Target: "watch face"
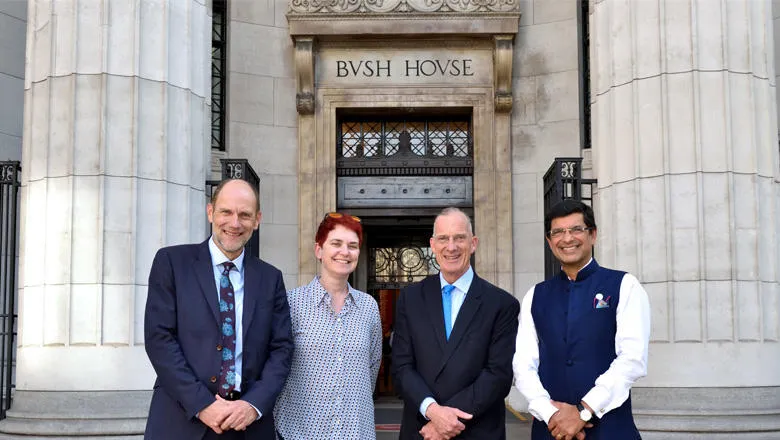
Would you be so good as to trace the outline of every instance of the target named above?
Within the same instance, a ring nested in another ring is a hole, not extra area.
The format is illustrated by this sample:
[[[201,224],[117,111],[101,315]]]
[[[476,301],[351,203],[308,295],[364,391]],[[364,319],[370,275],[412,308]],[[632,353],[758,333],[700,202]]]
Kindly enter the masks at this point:
[[[587,422],[588,421],[592,418],[592,414],[586,409],[582,409],[584,410],[580,411],[580,417],[582,420]]]

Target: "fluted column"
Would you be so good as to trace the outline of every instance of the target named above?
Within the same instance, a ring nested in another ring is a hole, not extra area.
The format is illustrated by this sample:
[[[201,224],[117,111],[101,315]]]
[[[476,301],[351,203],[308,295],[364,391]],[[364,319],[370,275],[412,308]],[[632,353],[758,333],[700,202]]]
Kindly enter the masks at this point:
[[[0,439],[13,434],[65,436],[107,435],[126,436],[142,434],[154,374],[143,349],[143,316],[149,267],[157,247],[205,238],[204,191],[209,152],[211,11],[203,0],[29,0],[22,168],[22,226],[16,392],[8,419],[0,424]]]
[[[598,179],[597,219],[599,226],[598,256],[603,264],[635,273],[650,294],[653,318],[648,377],[633,392],[635,415],[644,439],[777,439],[780,435],[780,247],[780,196],[772,18],[770,0],[646,0],[605,0],[592,3],[592,89],[594,170]]]

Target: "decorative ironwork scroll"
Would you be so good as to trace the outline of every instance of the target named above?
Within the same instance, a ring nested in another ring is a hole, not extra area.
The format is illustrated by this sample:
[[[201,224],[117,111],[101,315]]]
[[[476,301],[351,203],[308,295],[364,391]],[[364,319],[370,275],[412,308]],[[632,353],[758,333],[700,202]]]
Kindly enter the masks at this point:
[[[337,144],[337,176],[404,175],[470,175],[473,169],[473,143],[470,124],[467,120],[345,120],[340,123],[339,136]]]
[[[369,284],[375,289],[393,289],[400,288],[411,283],[419,281],[430,275],[437,274],[440,270],[432,251],[429,247],[409,246],[376,248],[372,249],[369,256],[370,273],[369,278]]]

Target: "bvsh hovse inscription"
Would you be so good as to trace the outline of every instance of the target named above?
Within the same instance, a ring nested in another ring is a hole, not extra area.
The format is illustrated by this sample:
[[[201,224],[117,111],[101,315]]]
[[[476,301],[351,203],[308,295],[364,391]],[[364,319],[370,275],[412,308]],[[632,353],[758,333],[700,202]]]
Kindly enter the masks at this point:
[[[396,76],[411,77],[430,77],[434,76],[449,77],[467,77],[474,76],[473,65],[473,60],[468,58],[461,59],[416,59],[394,60],[389,59],[381,60],[335,60],[337,78],[356,77],[392,77]]]

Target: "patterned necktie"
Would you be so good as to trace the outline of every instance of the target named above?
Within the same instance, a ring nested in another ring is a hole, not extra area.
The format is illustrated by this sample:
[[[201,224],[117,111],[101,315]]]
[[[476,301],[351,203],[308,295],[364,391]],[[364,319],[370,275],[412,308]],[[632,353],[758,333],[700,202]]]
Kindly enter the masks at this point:
[[[449,339],[452,328],[452,318],[451,314],[452,304],[452,297],[451,293],[455,288],[455,286],[449,284],[442,287],[442,300],[444,316],[445,327],[446,337],[448,341]]]
[[[221,325],[222,341],[221,345],[222,361],[218,385],[219,385],[218,391],[223,397],[235,389],[236,385],[235,362],[235,347],[236,343],[235,330],[235,306],[234,289],[229,277],[229,271],[236,266],[231,262],[225,262],[223,265],[224,269],[221,276],[220,283],[220,299],[219,304]]]

